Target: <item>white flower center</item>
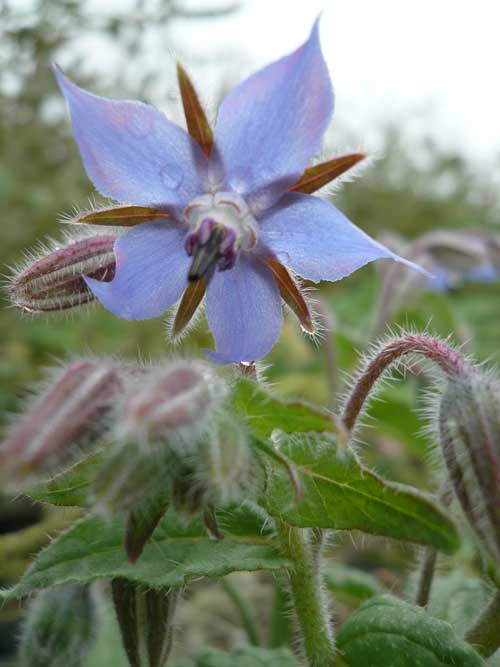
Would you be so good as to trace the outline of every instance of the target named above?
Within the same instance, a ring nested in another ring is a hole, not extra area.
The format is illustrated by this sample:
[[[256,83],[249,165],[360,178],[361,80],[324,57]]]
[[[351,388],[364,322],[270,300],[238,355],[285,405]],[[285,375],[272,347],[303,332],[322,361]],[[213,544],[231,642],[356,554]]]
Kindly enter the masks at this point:
[[[191,201],[184,211],[184,219],[190,228],[190,232],[198,231],[203,221],[209,219],[229,230],[233,231],[236,237],[234,245],[236,250],[247,251],[254,247],[257,239],[258,226],[245,201],[237,195],[231,192],[218,192],[214,194],[205,194]]]

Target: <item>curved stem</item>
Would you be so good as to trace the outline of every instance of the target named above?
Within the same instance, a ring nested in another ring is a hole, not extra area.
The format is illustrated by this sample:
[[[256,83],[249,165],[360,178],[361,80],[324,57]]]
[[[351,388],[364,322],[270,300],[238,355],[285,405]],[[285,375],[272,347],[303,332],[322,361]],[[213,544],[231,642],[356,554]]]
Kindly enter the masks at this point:
[[[324,596],[320,578],[308,539],[308,533],[302,529],[296,528],[277,520],[278,533],[283,553],[292,563],[289,573],[289,577],[293,606],[296,614],[304,651],[308,667],[333,667],[335,646],[331,624]]]
[[[416,354],[432,361],[448,376],[460,374],[466,364],[464,358],[445,343],[438,339],[419,334],[410,334],[391,341],[380,349],[368,363],[360,374],[352,391],[346,403],[342,420],[347,430],[352,431],[356,424],[358,417],[367,398],[376,382],[391,365],[402,357]]]

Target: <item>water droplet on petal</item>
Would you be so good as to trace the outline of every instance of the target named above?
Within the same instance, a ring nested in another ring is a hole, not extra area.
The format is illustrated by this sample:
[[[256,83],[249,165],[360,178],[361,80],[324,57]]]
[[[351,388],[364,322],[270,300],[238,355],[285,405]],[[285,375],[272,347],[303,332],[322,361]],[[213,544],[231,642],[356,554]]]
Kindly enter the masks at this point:
[[[154,113],[146,113],[137,111],[126,116],[126,126],[128,131],[134,138],[141,139],[145,138],[151,134],[154,130],[156,125],[156,118]]]
[[[169,162],[164,164],[160,169],[159,175],[163,183],[167,189],[172,190],[178,189],[181,185],[184,179],[183,171],[178,163]]]
[[[250,167],[242,166],[238,166],[231,170],[229,178],[229,183],[230,189],[238,193],[243,194],[247,192],[251,189],[254,178],[252,170]]]

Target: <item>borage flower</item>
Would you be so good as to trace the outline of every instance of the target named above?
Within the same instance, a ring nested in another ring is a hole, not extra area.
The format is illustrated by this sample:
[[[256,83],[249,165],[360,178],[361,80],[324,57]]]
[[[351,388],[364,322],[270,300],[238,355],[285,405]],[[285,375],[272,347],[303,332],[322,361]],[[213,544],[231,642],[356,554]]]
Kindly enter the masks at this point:
[[[206,293],[206,314],[217,348],[206,353],[220,363],[259,360],[276,344],[282,325],[282,299],[295,311],[305,331],[314,332],[311,312],[290,271],[312,282],[339,280],[373,260],[385,258],[408,263],[352,225],[331,203],[309,195],[363,158],[362,154],[347,155],[307,169],[310,159],[320,150],[323,136],[332,116],[334,99],[328,72],[321,52],[317,21],[308,40],[297,50],[249,77],[228,94],[220,106],[213,135],[187,74],[179,65],[178,74],[189,134],[152,107],[138,102],[109,100],[92,95],[73,84],[58,69],[55,73],[69,106],[74,132],[88,176],[101,193],[128,206],[81,215],[76,222],[133,226],[115,243],[116,275],[110,283],[85,278],[98,300],[114,314],[132,321],[159,316],[180,300],[173,328],[176,335],[184,328]]]

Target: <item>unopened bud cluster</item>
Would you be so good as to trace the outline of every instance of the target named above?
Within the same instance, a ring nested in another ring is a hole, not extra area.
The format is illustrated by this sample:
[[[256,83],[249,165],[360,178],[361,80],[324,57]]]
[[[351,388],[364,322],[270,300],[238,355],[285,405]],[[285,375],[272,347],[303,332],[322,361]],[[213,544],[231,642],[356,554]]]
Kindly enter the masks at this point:
[[[252,463],[248,441],[243,426],[229,415],[224,400],[227,395],[227,387],[205,362],[198,361],[175,361],[137,376],[130,385],[115,413],[116,424],[115,433],[117,444],[92,486],[93,500],[97,507],[112,514],[133,510],[138,504],[167,491],[175,508],[187,514],[199,513],[208,505],[237,499],[247,487]]]
[[[442,452],[455,493],[470,524],[490,558],[497,563],[500,561],[500,384],[497,379],[489,376],[475,368],[471,368],[450,382],[440,404],[439,417],[439,432]]]
[[[197,430],[203,429],[207,419],[212,415],[226,395],[226,386],[207,364],[201,361],[177,361],[152,369],[143,376],[139,376],[125,396],[121,406],[118,424],[120,439],[133,440],[145,444],[151,444],[166,437],[177,440],[185,432],[187,434],[181,446],[189,448]]]
[[[122,380],[116,365],[101,360],[83,359],[74,361],[55,371],[44,390],[27,405],[24,412],[12,426],[0,448],[0,473],[4,488],[16,491],[60,471],[62,467],[78,460],[100,436],[106,427],[106,421],[116,395],[122,388]]]
[[[67,241],[42,254],[39,258],[29,261],[27,265],[12,276],[7,290],[12,303],[24,312],[32,314],[62,311],[91,302],[95,298],[84,280],[84,275],[103,281],[111,281],[115,272],[115,256],[113,251],[116,235],[108,233]]]
[[[89,586],[82,586],[74,584],[67,584],[40,592],[29,605],[19,649],[19,667],[84,667],[87,663],[87,657],[96,637],[97,621],[95,604]]]

